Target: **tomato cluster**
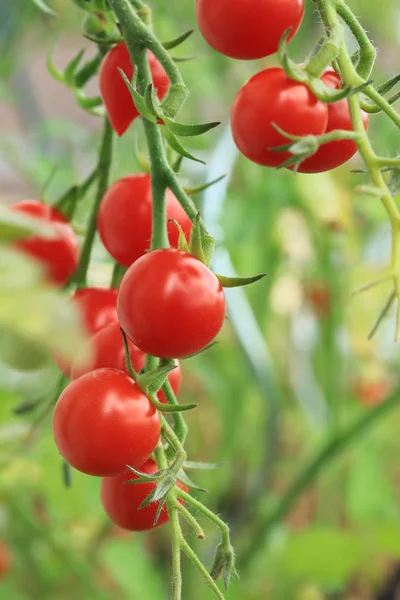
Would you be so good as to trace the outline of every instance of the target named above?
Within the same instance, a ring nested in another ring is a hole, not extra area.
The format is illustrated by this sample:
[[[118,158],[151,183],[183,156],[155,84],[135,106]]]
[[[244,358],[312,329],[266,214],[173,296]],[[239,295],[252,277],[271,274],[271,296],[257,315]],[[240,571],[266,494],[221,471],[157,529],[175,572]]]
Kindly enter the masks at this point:
[[[278,152],[273,149],[286,143],[288,139],[279,133],[275,126],[291,135],[300,136],[325,134],[337,129],[352,130],[351,116],[346,98],[331,104],[326,104],[317,99],[306,84],[291,80],[281,68],[270,68],[257,73],[237,93],[231,112],[231,124],[233,137],[240,152],[250,160],[263,166],[278,167],[293,156],[288,152]],[[227,56],[238,59],[254,59],[266,57],[277,52],[280,41],[285,32],[290,29],[289,41],[300,27],[304,11],[304,0],[203,0],[196,0],[196,15],[199,28],[205,39],[214,49]],[[355,141],[345,139],[326,143],[320,146],[317,151],[299,164],[296,171],[304,173],[315,173],[331,170],[347,162],[358,151]],[[320,78],[327,87],[339,89],[341,85],[340,76],[330,67]],[[368,126],[368,115],[363,113],[364,126]]]

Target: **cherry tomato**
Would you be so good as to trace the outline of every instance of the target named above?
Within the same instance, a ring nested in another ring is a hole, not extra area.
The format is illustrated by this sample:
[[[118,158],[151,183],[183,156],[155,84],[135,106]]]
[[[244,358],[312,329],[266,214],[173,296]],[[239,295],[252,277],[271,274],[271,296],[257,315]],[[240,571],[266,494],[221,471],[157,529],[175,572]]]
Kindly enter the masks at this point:
[[[133,480],[138,478],[133,472],[126,470],[121,474],[114,477],[106,477],[102,479],[101,490],[101,500],[104,510],[112,521],[121,528],[133,531],[140,531],[149,530],[162,525],[166,523],[169,519],[167,508],[165,504],[161,510],[157,524],[154,526],[154,522],[159,502],[154,502],[139,510],[139,506],[152,491],[156,487],[154,482],[134,484],[127,484],[126,481]],[[148,474],[154,473],[158,470],[156,462],[150,458],[138,468],[139,471]],[[189,489],[178,481],[177,484],[180,488],[187,492]]]
[[[152,227],[152,196],[150,175],[139,173],[126,176],[113,183],[104,196],[101,203],[98,218],[98,229],[104,245],[113,258],[125,266],[129,266],[148,251],[150,247]],[[189,241],[192,223],[172,192],[168,190],[166,195],[167,209],[167,218],[177,220]],[[168,232],[170,244],[174,247],[178,246],[179,233],[174,223],[168,223]]]
[[[131,82],[133,75],[133,69],[128,50],[124,42],[120,42],[109,51],[104,58],[101,64],[99,74],[99,86],[101,95],[111,124],[116,133],[120,136],[126,131],[133,120],[140,115],[134,104],[130,93],[118,69],[122,70]],[[160,100],[167,94],[170,82],[168,77],[164,69],[152,53],[149,50],[148,55],[149,64],[154,85]]]
[[[353,140],[344,140],[330,142],[321,146],[317,152],[302,162],[298,168],[298,172],[305,173],[317,173],[331,170],[347,162],[357,152],[357,145]],[[326,129],[326,134],[336,129],[347,130],[353,130],[347,98],[338,102],[328,104],[328,121]],[[324,83],[329,87],[339,89],[341,86],[341,78],[332,68],[325,72],[321,78]],[[368,129],[368,114],[362,111],[362,116],[365,129]]]
[[[71,466],[87,474],[99,476],[111,476],[121,473],[127,465],[134,466],[142,464],[154,450],[158,442],[160,434],[160,419],[158,413],[147,397],[127,374],[116,369],[105,368],[92,371],[71,382],[62,393],[56,405],[53,418],[53,437],[60,453]]]
[[[86,288],[78,290],[72,297],[72,300],[77,303],[83,318],[84,324],[89,334],[94,334],[105,326],[118,320],[116,308],[117,290],[105,288]]]
[[[74,363],[71,370],[71,379],[75,379],[92,370],[106,367],[115,368],[122,371],[126,371],[125,356],[124,345],[119,323],[112,323],[98,331],[88,342],[91,350],[92,359],[89,364],[82,366],[82,361],[77,358]],[[138,372],[144,367],[145,361],[145,353],[138,348],[128,339],[130,358],[133,367]],[[169,374],[168,379],[176,396],[179,392],[181,380],[181,372],[179,363],[177,360],[177,367]],[[158,393],[159,400],[166,403],[167,401],[161,389]]]
[[[222,288],[217,278],[205,265],[191,255],[176,249],[169,248],[152,251],[142,257],[131,266],[125,274],[120,286],[117,302],[118,315],[122,327],[129,338],[145,352],[157,357],[170,358],[181,358],[198,352],[213,340],[223,325],[225,314],[225,300]]]
[[[26,253],[38,260],[45,266],[49,279],[54,283],[58,285],[64,284],[76,269],[78,262],[78,257],[79,251],[77,238],[71,226],[62,216],[57,210],[45,204],[35,200],[25,200],[12,205],[12,209],[51,223],[57,235],[56,239],[48,239],[42,238],[32,235],[23,240],[16,242],[16,246]]]
[[[209,45],[219,52],[227,56],[238,59],[258,59],[276,53],[281,38],[287,28],[292,28],[289,40],[293,37],[300,25],[304,12],[304,0],[196,0],[196,16],[199,29]]]
[[[12,557],[10,549],[8,545],[4,542],[0,541],[0,580],[4,578],[10,570],[12,565]]]
[[[255,75],[240,89],[233,103],[231,114],[231,124],[233,136],[236,144],[241,153],[254,162],[263,165],[273,167],[279,166],[292,155],[288,152],[276,152],[269,149],[288,143],[288,139],[282,136],[273,126],[274,123],[287,133],[301,136],[309,134],[318,135],[324,133],[327,125],[328,111],[327,106],[318,100],[312,93],[307,86],[289,79],[281,68],[271,68],[263,71]]]
[[[355,382],[353,388],[353,392],[360,404],[367,407],[377,406],[383,403],[386,399],[392,388],[389,382],[384,380],[373,380],[369,381],[360,379]]]

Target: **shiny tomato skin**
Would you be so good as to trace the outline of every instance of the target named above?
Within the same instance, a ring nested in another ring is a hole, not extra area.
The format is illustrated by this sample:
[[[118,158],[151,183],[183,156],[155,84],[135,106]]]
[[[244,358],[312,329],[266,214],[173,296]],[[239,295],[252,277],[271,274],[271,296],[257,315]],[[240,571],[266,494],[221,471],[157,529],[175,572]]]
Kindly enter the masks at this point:
[[[232,58],[247,60],[261,58],[273,54],[277,51],[280,40],[286,29],[292,28],[289,39],[293,37],[300,25],[304,12],[304,0],[196,0],[196,18],[200,31],[209,45],[219,52]]]
[[[77,267],[79,254],[78,240],[71,226],[57,210],[41,202],[34,200],[25,200],[14,204],[11,209],[50,223],[58,236],[54,239],[45,239],[32,235],[23,240],[16,242],[16,246],[24,252],[41,262],[44,266],[51,282],[57,285],[63,285],[73,273]]]
[[[129,266],[150,249],[152,226],[152,195],[150,174],[138,173],[126,176],[114,182],[103,197],[98,214],[98,230],[103,243],[107,250],[116,261],[125,266]],[[172,192],[168,189],[166,194],[167,212],[167,218],[176,220],[181,226],[189,242],[192,223]],[[169,221],[168,226],[168,233],[170,244],[174,247],[178,246],[179,233],[175,225]]]
[[[327,105],[319,101],[305,85],[289,79],[281,68],[272,68],[260,72],[251,78],[239,91],[234,101],[231,112],[231,124],[234,141],[242,154],[255,163],[266,166],[276,167],[292,156],[289,152],[274,152],[271,148],[288,143],[288,139],[284,137],[274,129],[273,122],[287,133],[301,136],[310,134],[319,135],[325,132],[328,115]]]
[[[217,278],[205,265],[191,255],[179,250],[170,248],[152,251],[141,258],[132,265],[125,274],[120,285],[117,302],[118,315],[122,327],[129,338],[146,353],[163,358],[181,358],[198,352],[210,343],[216,336],[222,327],[225,316],[225,299],[223,290]]]
[[[12,555],[9,546],[4,542],[0,540],[0,580],[2,580],[9,572],[11,568],[12,564]]]
[[[71,299],[77,304],[81,313],[85,328],[91,336],[107,325],[118,321],[116,307],[117,289],[109,288],[98,288],[91,287],[77,290]]]
[[[62,393],[56,405],[53,417],[53,437],[60,453],[71,466],[87,474],[98,476],[114,476],[125,470],[126,465],[137,466],[147,460],[157,445],[160,434],[160,419],[158,413],[147,397],[127,374],[116,369],[106,368],[92,371],[71,382]]]
[[[120,136],[126,131],[133,120],[140,115],[134,104],[128,88],[123,80],[118,68],[122,70],[131,82],[133,75],[133,66],[125,42],[120,42],[109,51],[104,58],[101,64],[99,74],[99,86],[102,99],[111,124],[116,133]],[[170,83],[169,79],[164,69],[152,53],[148,51],[148,59],[150,68],[155,89],[160,100],[167,94]]]
[[[308,158],[299,165],[297,171],[301,173],[316,173],[328,171],[336,168],[347,162],[357,151],[357,144],[351,140],[341,140],[328,143],[321,146],[314,155]],[[353,130],[347,98],[338,102],[328,104],[328,121],[325,134],[337,129],[344,130]],[[339,89],[341,86],[341,77],[333,69],[329,69],[321,77],[322,81],[329,87]],[[362,111],[362,116],[365,129],[368,129],[368,114]]]
[[[168,508],[164,505],[161,511],[157,524],[154,526],[154,522],[159,502],[154,502],[139,510],[140,505],[153,490],[155,486],[154,482],[134,484],[127,484],[126,481],[137,479],[137,475],[127,469],[121,474],[114,477],[107,477],[102,479],[101,488],[101,500],[104,510],[112,521],[121,528],[131,531],[142,531],[149,530],[162,525],[169,521]],[[148,474],[154,473],[158,470],[156,462],[150,458],[138,468],[139,471]],[[187,492],[189,489],[178,481],[177,484],[180,488]]]
[[[117,369],[121,371],[126,371],[125,356],[124,345],[119,323],[111,323],[96,333],[88,342],[91,350],[92,360],[83,366],[78,356],[72,366],[70,377],[73,380],[90,371],[105,367]],[[138,372],[144,367],[145,361],[145,353],[138,348],[128,339],[130,358],[133,368]],[[168,379],[176,396],[179,392],[181,381],[181,368],[177,360],[177,367],[169,373]],[[160,390],[158,393],[159,400],[166,403],[166,399],[164,393]]]

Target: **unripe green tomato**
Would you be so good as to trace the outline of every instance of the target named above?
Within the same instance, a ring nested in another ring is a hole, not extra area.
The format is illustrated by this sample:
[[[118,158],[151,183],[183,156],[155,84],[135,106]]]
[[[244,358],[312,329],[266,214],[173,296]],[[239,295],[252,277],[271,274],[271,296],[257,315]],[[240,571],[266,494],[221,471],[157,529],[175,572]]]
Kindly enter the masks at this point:
[[[7,329],[2,329],[0,332],[0,362],[11,368],[21,371],[33,371],[44,367],[49,362],[50,358],[48,350],[41,345],[37,343],[25,338],[19,334]]]

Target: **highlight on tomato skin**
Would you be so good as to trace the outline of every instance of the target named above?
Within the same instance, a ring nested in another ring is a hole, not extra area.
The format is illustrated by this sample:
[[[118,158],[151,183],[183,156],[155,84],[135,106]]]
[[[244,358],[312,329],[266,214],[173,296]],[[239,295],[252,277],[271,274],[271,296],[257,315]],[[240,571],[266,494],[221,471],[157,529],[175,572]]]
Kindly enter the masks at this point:
[[[127,469],[122,473],[115,477],[107,477],[102,479],[101,488],[101,502],[106,513],[115,524],[124,529],[131,531],[141,531],[150,530],[160,526],[169,521],[169,517],[166,505],[165,504],[161,510],[159,518],[156,526],[154,523],[159,502],[154,502],[139,510],[139,506],[154,489],[156,484],[153,482],[134,484],[125,483],[130,480],[134,480],[138,478],[134,473]],[[153,459],[149,459],[136,470],[147,474],[151,474],[157,472],[158,468],[156,463]],[[176,485],[188,493],[188,488],[178,481]],[[181,499],[178,500],[183,503]]]
[[[288,139],[283,136],[274,128],[273,123],[289,134],[300,136],[309,135],[320,135],[325,132],[328,120],[328,110],[327,105],[318,100],[306,85],[289,79],[282,68],[271,68],[258,73],[245,83],[236,95],[231,111],[231,127],[234,140],[240,152],[251,161],[264,166],[278,167],[293,155],[288,152],[275,152],[272,148],[288,143]]]
[[[134,103],[129,90],[118,69],[122,70],[131,82],[133,75],[133,67],[127,47],[124,41],[121,41],[108,52],[101,63],[99,74],[99,84],[100,92],[108,117],[113,128],[118,135],[122,136],[135,118],[139,117],[139,113]],[[160,101],[167,93],[170,85],[170,81],[164,69],[151,51],[148,51],[148,58],[154,86]]]
[[[77,236],[71,226],[67,221],[56,209],[37,200],[25,200],[16,203],[10,207],[12,210],[23,213],[42,220],[52,225],[56,234],[55,239],[47,239],[32,235],[22,240],[15,242],[15,246],[43,264],[45,268],[50,281],[55,285],[60,286],[66,283],[69,278],[74,272],[78,264],[79,249]]]
[[[119,322],[112,323],[104,327],[88,340],[88,348],[82,348],[84,359],[87,355],[91,355],[91,360],[85,362],[81,360],[78,354],[72,366],[70,374],[71,379],[73,380],[93,370],[107,367],[116,369],[127,372],[123,339]],[[145,366],[145,353],[135,346],[132,341],[128,339],[129,354],[132,365],[137,373]],[[169,373],[168,378],[175,395],[178,395],[181,383],[181,370],[179,361],[176,361],[176,368]],[[163,390],[157,392],[158,399],[162,402],[168,403]]]
[[[170,248],[152,251],[142,257],[132,265],[125,274],[120,285],[117,301],[117,308],[119,320],[127,336],[145,353],[162,358],[181,358],[197,353],[213,341],[224,323],[226,308],[224,292],[217,278],[205,265],[192,255],[177,249]]]
[[[289,40],[295,35],[301,23],[304,13],[304,0],[240,0],[196,0],[196,19],[201,33],[209,45],[219,52],[231,58],[246,60],[263,58],[277,52],[280,40],[287,29],[291,29]]]
[[[114,182],[104,195],[100,205],[98,216],[98,229],[102,242],[109,253],[116,261],[125,266],[129,266],[150,250],[152,227],[152,199],[151,178],[149,174],[143,173],[135,173],[121,178]],[[192,223],[171,190],[167,189],[166,194],[168,238],[172,247],[178,247],[179,233],[177,227],[168,220],[173,219],[179,223],[189,242]]]
[[[71,382],[60,395],[54,411],[53,420],[53,437],[59,452],[70,465],[84,473],[97,476],[112,476],[123,472],[127,465],[138,466],[148,459],[159,441],[161,427],[159,414],[147,397],[126,373],[113,368],[102,368],[88,373]]]

